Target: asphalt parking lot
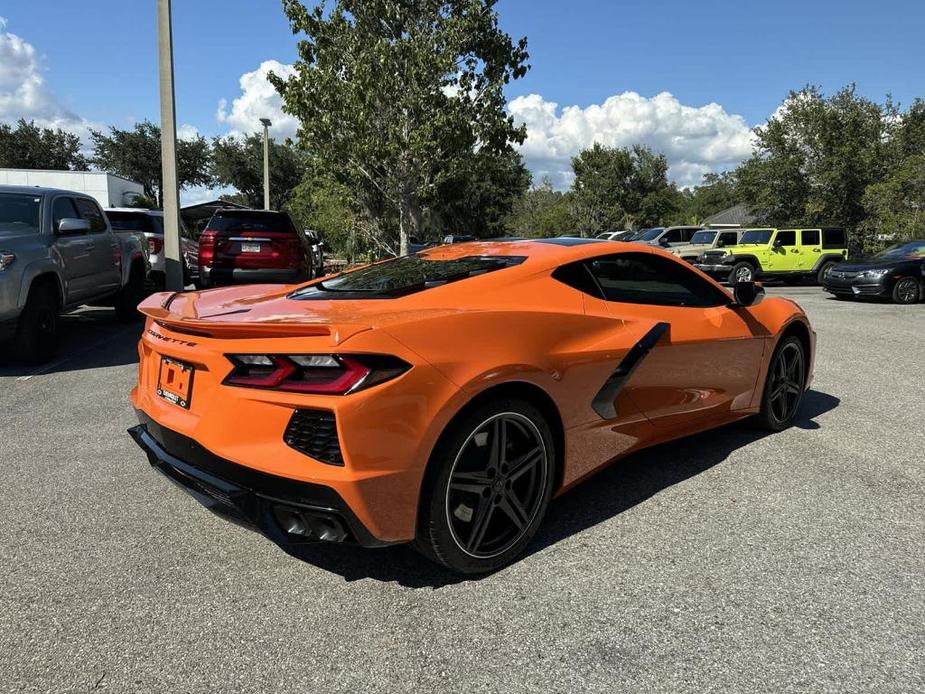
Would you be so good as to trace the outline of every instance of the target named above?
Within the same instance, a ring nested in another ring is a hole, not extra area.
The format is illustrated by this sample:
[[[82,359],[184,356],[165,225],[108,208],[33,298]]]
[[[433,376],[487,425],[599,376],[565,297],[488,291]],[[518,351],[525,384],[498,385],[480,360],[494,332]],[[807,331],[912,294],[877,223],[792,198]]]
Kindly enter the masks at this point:
[[[771,437],[739,425],[632,456],[556,501],[527,557],[505,570],[480,580],[459,580],[402,547],[375,551],[321,546],[304,562],[286,556],[265,539],[214,517],[152,470],[124,431],[135,422],[127,397],[134,378],[136,326],[118,325],[109,310],[89,310],[64,319],[64,352],[44,370],[0,365],[0,692],[112,692],[751,691],[913,692],[925,690],[925,307],[843,303],[811,287],[769,290],[797,298],[812,319],[819,338],[815,380],[796,427]]]

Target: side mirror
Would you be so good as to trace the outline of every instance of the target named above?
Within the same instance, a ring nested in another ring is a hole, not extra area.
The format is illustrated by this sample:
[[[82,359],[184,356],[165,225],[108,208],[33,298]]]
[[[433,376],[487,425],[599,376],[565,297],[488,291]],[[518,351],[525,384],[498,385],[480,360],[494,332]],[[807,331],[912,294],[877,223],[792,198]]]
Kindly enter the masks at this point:
[[[779,237],[776,237],[774,241],[773,246],[776,248],[783,246],[783,239]]]
[[[58,223],[56,231],[59,235],[70,235],[90,232],[90,224],[87,220],[76,218],[62,218]]]
[[[733,293],[735,301],[733,306],[740,306],[745,307],[757,305],[764,299],[765,295],[764,287],[752,281],[739,281],[734,284]]]
[[[668,239],[664,236],[662,236],[658,241],[659,245],[664,247],[668,247],[669,243]]]

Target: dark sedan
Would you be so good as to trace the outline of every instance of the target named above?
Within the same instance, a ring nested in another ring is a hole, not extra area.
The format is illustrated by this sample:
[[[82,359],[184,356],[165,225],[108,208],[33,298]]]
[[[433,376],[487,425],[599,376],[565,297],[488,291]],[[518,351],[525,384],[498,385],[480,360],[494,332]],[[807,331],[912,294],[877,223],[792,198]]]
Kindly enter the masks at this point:
[[[925,240],[914,240],[892,246],[864,262],[839,264],[826,274],[823,284],[824,289],[839,298],[860,297],[876,297],[892,299],[896,303],[910,304],[925,299]]]

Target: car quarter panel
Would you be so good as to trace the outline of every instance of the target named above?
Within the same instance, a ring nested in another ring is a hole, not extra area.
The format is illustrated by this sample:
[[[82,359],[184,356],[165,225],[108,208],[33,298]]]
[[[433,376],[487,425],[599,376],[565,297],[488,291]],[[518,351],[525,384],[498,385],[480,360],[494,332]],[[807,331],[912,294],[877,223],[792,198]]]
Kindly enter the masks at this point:
[[[132,392],[133,404],[162,426],[194,439],[216,456],[268,473],[327,486],[337,491],[372,535],[385,542],[408,540],[414,536],[416,505],[423,470],[437,434],[435,424],[441,420],[442,405],[459,390],[418,356],[382,332],[364,332],[349,341],[351,351],[393,354],[413,365],[411,369],[392,381],[346,396],[313,395],[221,385],[233,366],[225,355],[231,353],[325,353],[350,351],[342,344],[335,347],[330,336],[280,338],[216,339],[175,331],[148,318],[140,346],[139,384]],[[343,467],[324,464],[284,444],[283,435],[295,409],[323,409],[334,413],[344,462]],[[195,365],[189,410],[175,405],[156,395],[158,372],[162,355]],[[234,436],[227,436],[233,426]]]

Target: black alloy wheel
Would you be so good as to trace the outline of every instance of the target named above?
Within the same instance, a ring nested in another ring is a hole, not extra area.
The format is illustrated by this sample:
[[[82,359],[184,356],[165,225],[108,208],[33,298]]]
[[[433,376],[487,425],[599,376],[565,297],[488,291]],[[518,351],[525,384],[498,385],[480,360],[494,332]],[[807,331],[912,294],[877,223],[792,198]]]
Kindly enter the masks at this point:
[[[468,413],[450,426],[434,454],[423,487],[417,546],[428,557],[463,574],[487,572],[508,564],[522,551],[537,529],[551,497],[554,479],[555,451],[550,428],[541,412],[528,402],[512,399],[486,404]]]
[[[770,364],[759,418],[765,427],[774,431],[779,431],[791,425],[797,414],[804,390],[806,371],[806,357],[802,343],[794,335],[784,339],[775,352]]]
[[[548,456],[541,434],[534,423],[520,413],[504,412],[493,416],[472,432],[454,461],[446,496],[447,521],[454,541],[463,552],[477,558],[492,558],[506,551],[521,538],[540,506],[548,470]]]
[[[919,298],[919,284],[916,279],[907,277],[898,280],[894,286],[892,294],[895,303],[904,304],[909,304],[916,303]]]

